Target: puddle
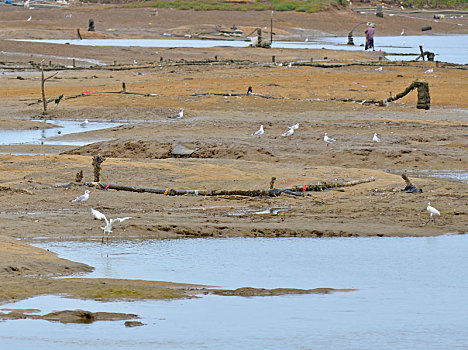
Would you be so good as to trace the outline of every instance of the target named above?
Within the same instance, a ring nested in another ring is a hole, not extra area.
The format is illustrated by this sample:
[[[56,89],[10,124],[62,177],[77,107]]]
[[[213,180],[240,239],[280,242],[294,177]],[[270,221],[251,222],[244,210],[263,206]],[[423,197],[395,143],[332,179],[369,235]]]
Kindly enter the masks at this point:
[[[468,35],[423,35],[419,36],[377,36],[375,40],[376,50],[381,50],[393,54],[406,54],[402,56],[390,55],[386,57],[391,60],[414,60],[419,54],[419,45],[423,45],[424,50],[436,53],[436,60],[441,61],[462,64],[468,64]],[[247,47],[251,41],[198,40],[169,39],[85,39],[81,40],[75,39],[47,39],[41,40],[11,39],[20,41],[41,42],[55,44],[62,44],[96,46],[123,46],[189,48],[230,47]],[[354,46],[346,45],[348,37],[327,37],[317,38],[308,42],[274,41],[272,47],[277,48],[304,49],[322,49],[357,51],[363,51],[364,36],[362,28],[362,32],[355,31]],[[415,54],[407,56],[407,54]]]
[[[258,211],[254,213],[260,215],[266,214],[269,214],[278,215],[279,212],[287,211],[291,209],[286,207],[285,207],[283,208],[269,208],[265,210],[261,211]]]
[[[82,62],[83,63],[87,63],[93,65],[105,65],[107,64],[102,61],[101,61],[93,59],[84,58],[72,57],[65,56],[47,55],[39,54],[35,53],[31,55],[30,53],[18,52],[9,52],[3,51],[2,50],[1,55],[6,56],[26,56],[43,57],[49,59],[54,59],[59,60],[70,61],[70,65],[74,60],[78,63]],[[69,66],[72,67],[74,66]]]
[[[82,133],[88,131],[100,130],[119,126],[124,124],[122,123],[110,122],[95,122],[91,121],[86,124],[82,121],[66,120],[39,120],[43,122],[60,126],[43,129],[0,130],[0,145],[38,144],[45,145],[63,145],[82,146],[96,141],[97,140],[92,141],[88,140],[84,141],[76,141],[60,140],[60,137],[66,135]]]

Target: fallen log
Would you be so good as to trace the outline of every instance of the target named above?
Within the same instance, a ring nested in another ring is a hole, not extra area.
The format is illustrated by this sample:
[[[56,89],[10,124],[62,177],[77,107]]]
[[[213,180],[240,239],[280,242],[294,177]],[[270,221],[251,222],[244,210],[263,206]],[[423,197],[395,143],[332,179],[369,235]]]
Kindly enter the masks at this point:
[[[288,194],[298,196],[303,196],[305,191],[322,191],[337,188],[352,186],[364,183],[375,181],[375,177],[371,177],[362,179],[344,182],[334,182],[332,183],[322,182],[312,185],[306,185],[304,191],[304,186],[298,186],[290,188],[261,190],[179,190],[167,188],[152,188],[128,185],[115,184],[99,182],[86,182],[81,185],[91,187],[97,187],[101,189],[110,189],[123,191],[152,193],[172,196],[185,195],[216,196],[235,196],[258,197],[275,197],[284,194]]]

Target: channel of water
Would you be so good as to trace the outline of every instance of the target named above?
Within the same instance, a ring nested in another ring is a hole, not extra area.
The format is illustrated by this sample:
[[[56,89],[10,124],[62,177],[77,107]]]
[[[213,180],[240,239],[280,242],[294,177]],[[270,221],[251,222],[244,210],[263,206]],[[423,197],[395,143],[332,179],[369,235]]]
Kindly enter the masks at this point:
[[[468,64],[468,35],[432,35],[410,36],[380,36],[376,35],[375,42],[376,50],[381,50],[392,55],[385,56],[391,60],[414,60],[419,54],[419,45],[423,45],[424,50],[436,53],[435,59],[439,61],[461,64]],[[228,40],[166,39],[73,39],[45,39],[41,40],[15,39],[15,40],[56,44],[84,45],[89,46],[112,46],[161,47],[190,48],[227,47],[248,47],[250,41]],[[321,49],[363,51],[364,39],[363,34],[354,37],[355,46],[346,45],[348,37],[329,37],[315,38],[307,42],[279,41],[274,41],[272,47],[277,48],[304,49]],[[403,55],[393,55],[398,53]],[[409,56],[405,54],[414,54]]]
[[[109,246],[101,246],[99,242],[35,242],[34,245],[50,249],[61,256],[93,265],[97,269],[88,277],[135,278],[200,283],[236,288],[241,286],[314,288],[318,287],[355,288],[359,291],[323,295],[309,295],[247,298],[208,296],[193,300],[124,302],[101,303],[95,301],[69,299],[58,296],[42,296],[2,306],[16,308],[39,308],[43,312],[60,309],[80,308],[92,311],[110,311],[138,313],[145,326],[126,329],[121,322],[98,322],[86,325],[67,325],[31,320],[10,321],[0,324],[0,341],[5,348],[33,347],[39,349],[111,348],[166,349],[263,349],[267,348],[310,349],[444,349],[465,348],[468,344],[466,299],[468,295],[468,235],[447,235],[438,237],[416,238],[283,238],[274,239],[253,238],[116,241]]]

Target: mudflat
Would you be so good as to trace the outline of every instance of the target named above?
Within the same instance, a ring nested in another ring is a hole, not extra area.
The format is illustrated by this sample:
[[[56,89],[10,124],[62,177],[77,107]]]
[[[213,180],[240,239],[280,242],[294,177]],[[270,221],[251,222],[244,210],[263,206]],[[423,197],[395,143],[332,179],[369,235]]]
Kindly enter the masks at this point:
[[[388,62],[381,52],[244,48],[185,48],[93,47],[16,42],[11,38],[74,38],[79,27],[84,38],[164,38],[164,32],[182,36],[234,25],[247,33],[259,26],[267,26],[270,17],[260,12],[204,12],[163,9],[127,9],[101,6],[29,11],[3,6],[0,16],[1,71],[0,83],[0,130],[51,128],[37,120],[116,121],[123,125],[114,128],[59,136],[60,140],[95,142],[82,147],[32,144],[0,145],[0,276],[3,301],[44,293],[69,293],[78,297],[111,298],[165,298],[188,297],[205,292],[204,287],[147,281],[69,279],[54,280],[49,277],[90,271],[93,267],[59,258],[55,254],[27,244],[34,238],[102,241],[101,222],[94,220],[89,208],[97,209],[112,217],[133,217],[113,230],[109,240],[159,238],[257,236],[263,237],[420,236],[466,233],[468,221],[467,182],[422,175],[442,170],[467,172],[468,96],[466,67],[432,62]],[[381,18],[345,10],[317,14],[275,13],[277,35],[286,40],[298,40],[326,34],[346,35],[353,23],[371,20],[376,22],[376,35],[398,35],[403,27],[407,34],[419,34],[421,26],[431,22],[436,33],[467,33],[468,25],[456,26],[448,20],[436,22],[427,17],[411,19],[400,16]],[[298,193],[266,197],[227,194],[218,196],[187,195],[177,196],[86,187],[81,182],[93,182],[92,157],[103,156],[101,182],[169,190],[228,191],[268,190],[273,176],[275,189],[299,188]],[[365,102],[383,100],[405,90],[415,79],[429,82],[431,101],[430,110],[416,109],[417,91],[385,106]],[[47,114],[42,114],[40,64],[48,77],[59,72],[45,83],[46,98],[64,96],[60,103],[49,102]],[[410,180],[422,193],[402,193],[405,184],[400,174],[409,171]],[[427,201],[442,212],[435,222],[428,222]],[[179,144],[195,151],[189,156],[174,156],[171,151]],[[326,190],[301,192],[301,188],[322,183],[335,185]],[[90,199],[83,203],[69,202],[90,189]],[[97,32],[86,32],[87,20],[94,18]],[[291,136],[280,136],[297,122],[299,126]],[[331,145],[323,141],[324,132],[337,140]],[[183,107],[183,119],[169,119]],[[257,214],[271,208],[288,208],[283,211]],[[263,124],[264,135],[251,135]],[[82,170],[84,179],[76,183],[76,174]],[[371,141],[376,132],[382,142]],[[92,59],[106,65],[89,64]],[[68,67],[75,57],[76,68]],[[120,93],[124,82],[127,93]]]

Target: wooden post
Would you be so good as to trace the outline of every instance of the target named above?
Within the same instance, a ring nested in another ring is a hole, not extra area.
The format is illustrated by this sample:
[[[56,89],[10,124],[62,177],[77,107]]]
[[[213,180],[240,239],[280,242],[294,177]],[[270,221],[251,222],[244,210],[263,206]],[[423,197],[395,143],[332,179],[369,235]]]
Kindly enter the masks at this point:
[[[125,82],[122,82],[122,91],[120,92],[125,93],[126,91],[126,86]]]
[[[98,155],[93,157],[93,161],[92,163],[94,170],[94,180],[95,182],[99,182],[100,181],[101,165],[105,160],[106,158]]]
[[[270,25],[270,42],[272,45],[273,41],[273,11],[271,12]]]
[[[261,28],[257,28],[257,45],[259,48],[262,40],[262,37]]]
[[[273,54],[272,58],[272,62],[275,63],[275,57]]]
[[[75,59],[73,59],[72,64],[73,68],[76,68],[76,64]]]
[[[82,40],[82,37],[80,33],[80,29],[78,27],[77,31],[77,35],[80,40]]]
[[[45,82],[53,77],[59,73],[57,72],[49,77],[45,77],[43,68],[41,65],[41,89],[43,106],[43,110],[42,114],[47,114],[47,105],[48,101],[46,100],[45,93]]]
[[[422,57],[423,61],[425,61],[423,47],[421,44],[419,47],[421,53],[419,57],[417,58]]]
[[[45,82],[46,80],[44,76],[44,72],[42,66],[41,68],[41,90],[42,94],[43,110],[43,114],[46,114],[47,112],[47,104],[45,96]]]

